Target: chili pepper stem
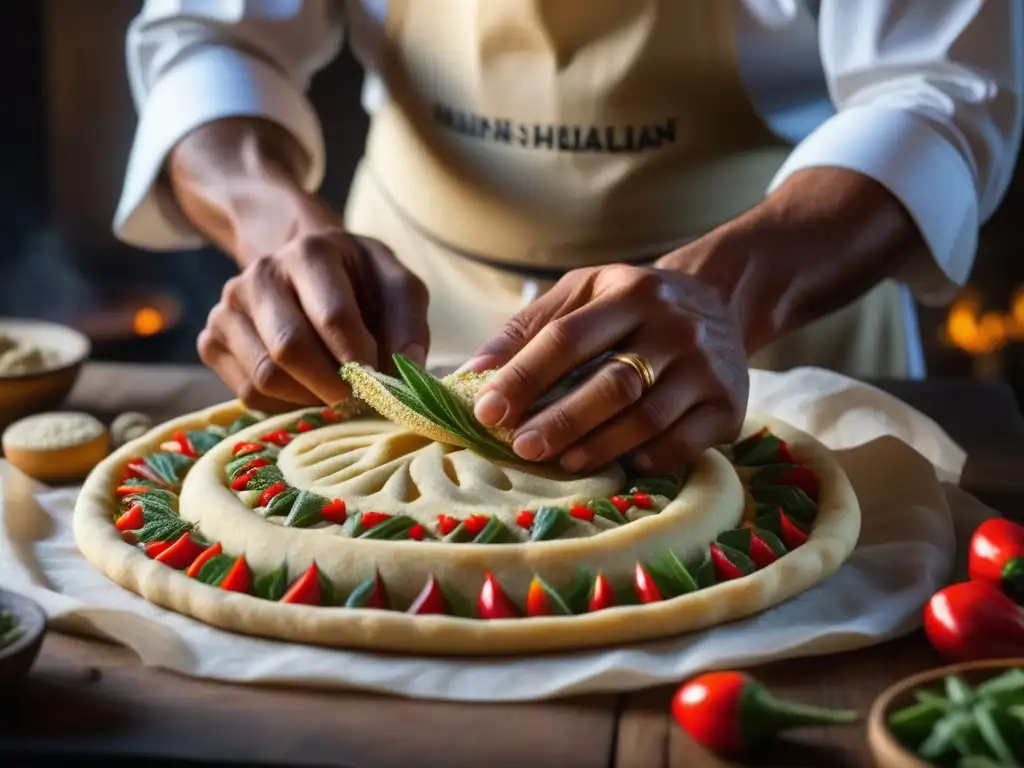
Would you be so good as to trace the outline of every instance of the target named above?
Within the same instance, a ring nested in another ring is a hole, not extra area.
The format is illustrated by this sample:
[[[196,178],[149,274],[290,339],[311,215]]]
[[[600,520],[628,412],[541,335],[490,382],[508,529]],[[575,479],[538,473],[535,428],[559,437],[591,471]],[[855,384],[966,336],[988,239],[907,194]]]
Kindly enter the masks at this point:
[[[750,685],[743,693],[740,707],[744,714],[742,721],[747,743],[755,743],[763,738],[792,728],[812,726],[845,725],[856,723],[862,718],[858,711],[829,709],[801,703],[781,700],[773,696],[764,687],[757,685]]]
[[[1005,564],[1001,573],[1003,589],[1016,603],[1024,605],[1024,557],[1019,556],[1009,559]]]

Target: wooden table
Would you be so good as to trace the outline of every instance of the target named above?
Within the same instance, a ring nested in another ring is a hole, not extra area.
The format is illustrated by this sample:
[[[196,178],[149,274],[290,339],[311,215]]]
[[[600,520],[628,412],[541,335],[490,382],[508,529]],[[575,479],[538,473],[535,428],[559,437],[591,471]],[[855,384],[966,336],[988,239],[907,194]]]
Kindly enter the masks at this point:
[[[102,642],[51,634],[32,673],[0,719],[0,765],[72,765],[102,758],[104,764],[180,765],[187,761],[247,765],[425,766],[429,765],[687,767],[727,765],[697,748],[670,720],[667,708],[672,686],[622,696],[598,695],[533,704],[489,705],[412,701],[378,696],[257,688],[202,682],[143,668],[129,651]],[[962,485],[968,490],[1011,516],[1024,515],[1024,421],[1006,386],[962,381],[936,381],[917,383],[894,382],[878,384],[938,420],[970,454]],[[820,704],[864,708],[888,684],[899,677],[939,663],[919,634],[863,651],[763,666],[755,672],[778,694]],[[207,372],[191,369],[94,366],[86,369],[72,404],[106,416],[128,408],[146,411],[161,419],[226,398],[228,393]],[[864,766],[870,763],[860,728],[803,731],[759,752],[747,766]]]

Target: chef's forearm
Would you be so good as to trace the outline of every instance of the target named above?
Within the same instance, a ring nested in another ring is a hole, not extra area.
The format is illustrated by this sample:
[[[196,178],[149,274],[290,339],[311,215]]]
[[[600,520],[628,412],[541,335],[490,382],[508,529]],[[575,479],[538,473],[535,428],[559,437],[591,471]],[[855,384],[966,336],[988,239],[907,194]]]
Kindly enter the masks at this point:
[[[735,312],[750,354],[788,333],[855,300],[879,282],[897,273],[916,248],[924,247],[917,229],[901,203],[876,181],[850,170],[823,168],[797,172],[762,203],[699,241],[662,259],[658,266],[682,270],[715,286]]]
[[[304,155],[297,141],[285,130],[271,122],[255,118],[230,118],[206,124],[186,136],[171,153],[166,166],[169,182],[181,210],[191,223],[208,238],[234,257],[241,267],[288,241],[315,202],[310,194],[303,190],[295,169],[301,167]]]

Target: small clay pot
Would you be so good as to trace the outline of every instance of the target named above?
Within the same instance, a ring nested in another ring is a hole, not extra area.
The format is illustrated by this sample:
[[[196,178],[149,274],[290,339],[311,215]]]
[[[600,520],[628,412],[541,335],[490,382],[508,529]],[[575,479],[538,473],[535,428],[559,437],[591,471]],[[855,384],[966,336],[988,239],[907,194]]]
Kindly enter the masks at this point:
[[[26,676],[38,655],[46,629],[46,615],[42,608],[35,602],[18,594],[0,589],[0,612],[8,611],[14,615],[21,632],[12,644],[0,650],[0,692],[4,691]]]

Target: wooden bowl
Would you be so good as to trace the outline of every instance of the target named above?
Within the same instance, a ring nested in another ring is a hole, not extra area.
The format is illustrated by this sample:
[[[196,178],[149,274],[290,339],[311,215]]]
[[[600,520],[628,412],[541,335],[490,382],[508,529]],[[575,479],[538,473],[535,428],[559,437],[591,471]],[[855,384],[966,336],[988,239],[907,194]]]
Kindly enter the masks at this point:
[[[0,589],[0,611],[10,611],[18,622],[21,632],[12,644],[0,650],[0,691],[1,693],[27,675],[39,652],[46,629],[46,615],[42,608],[35,602],[20,595]]]
[[[87,337],[70,327],[48,322],[6,318],[0,318],[0,336],[5,336],[52,351],[57,359],[55,365],[41,372],[14,376],[0,376],[0,429],[16,420],[31,414],[56,408],[65,400],[78,378],[83,364],[90,354],[91,345]]]
[[[930,768],[930,764],[925,762],[903,747],[890,732],[887,724],[889,716],[893,711],[916,702],[913,695],[916,689],[936,687],[947,675],[959,675],[970,684],[975,685],[1015,667],[1024,667],[1024,658],[988,660],[957,664],[931,670],[900,680],[884,691],[873,703],[868,716],[867,729],[869,747],[878,768]]]

